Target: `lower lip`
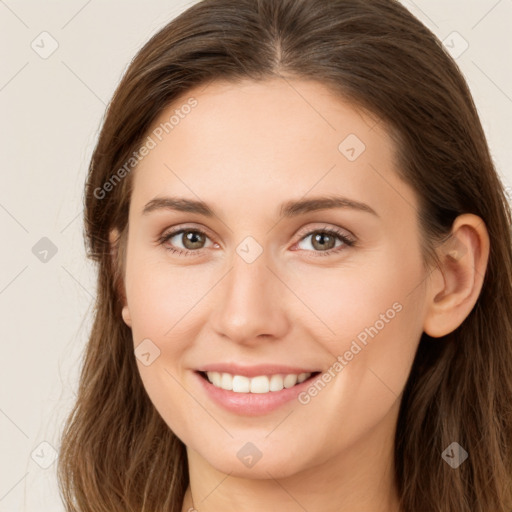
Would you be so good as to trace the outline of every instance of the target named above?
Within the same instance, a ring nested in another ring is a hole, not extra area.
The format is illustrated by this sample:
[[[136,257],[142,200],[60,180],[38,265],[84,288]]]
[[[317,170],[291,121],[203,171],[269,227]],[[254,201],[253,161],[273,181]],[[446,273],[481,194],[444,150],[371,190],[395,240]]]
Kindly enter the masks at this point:
[[[232,391],[222,389],[216,387],[198,373],[194,372],[197,379],[198,379],[208,395],[213,401],[229,411],[240,415],[253,416],[261,415],[269,413],[277,409],[287,403],[297,398],[297,396],[309,386],[311,380],[317,377],[317,375],[312,376],[301,383],[289,388],[284,388],[280,391],[264,393],[239,393]]]

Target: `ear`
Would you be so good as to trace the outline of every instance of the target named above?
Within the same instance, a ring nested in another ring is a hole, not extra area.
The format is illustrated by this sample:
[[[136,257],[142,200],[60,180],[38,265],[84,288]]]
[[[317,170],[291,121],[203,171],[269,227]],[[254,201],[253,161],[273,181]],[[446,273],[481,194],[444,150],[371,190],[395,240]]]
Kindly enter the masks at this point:
[[[471,214],[464,214],[457,217],[452,226],[451,236],[437,250],[440,260],[440,266],[435,269],[430,276],[427,295],[427,308],[423,328],[425,333],[432,337],[441,337],[455,330],[471,312],[479,296],[483,283],[488,261],[490,246],[488,231],[483,220],[478,216]]]
[[[120,236],[119,231],[115,228],[110,231],[109,236],[110,251],[113,273],[115,277],[115,284],[116,290],[123,303],[122,313],[122,317],[125,323],[130,327],[132,326],[131,318],[128,307],[125,292],[124,293],[123,272],[119,270],[123,268],[122,262],[119,260],[124,256],[119,252]]]

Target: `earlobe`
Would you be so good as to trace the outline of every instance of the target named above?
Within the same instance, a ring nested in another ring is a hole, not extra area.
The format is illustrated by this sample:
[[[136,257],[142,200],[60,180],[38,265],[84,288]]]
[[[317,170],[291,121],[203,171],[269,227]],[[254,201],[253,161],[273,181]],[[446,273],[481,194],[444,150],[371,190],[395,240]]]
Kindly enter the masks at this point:
[[[432,337],[441,337],[455,330],[465,319],[470,313],[476,303],[481,291],[487,266],[490,245],[488,233],[484,221],[478,216],[471,214],[463,214],[456,218],[453,224],[451,235],[438,249],[440,266],[433,271],[429,280],[429,288],[427,296],[427,309],[423,328],[425,333]]]
[[[114,265],[117,257],[117,252],[120,235],[119,231],[117,228],[113,228],[109,233],[109,240],[110,252],[112,259]]]
[[[129,309],[127,305],[125,305],[122,309],[122,317],[127,326],[131,328],[132,327],[131,318],[129,311]]]

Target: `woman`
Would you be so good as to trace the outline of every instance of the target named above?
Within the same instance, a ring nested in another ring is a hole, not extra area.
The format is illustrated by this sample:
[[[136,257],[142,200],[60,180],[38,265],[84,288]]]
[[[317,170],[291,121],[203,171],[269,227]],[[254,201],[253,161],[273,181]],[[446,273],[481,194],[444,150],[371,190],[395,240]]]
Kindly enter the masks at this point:
[[[186,11],[156,34],[133,60],[111,101],[91,163],[85,196],[86,232],[91,257],[98,263],[98,294],[94,324],[85,356],[77,402],[64,430],[59,461],[60,487],[68,511],[218,511],[241,510],[511,512],[512,387],[512,269],[511,216],[470,92],[458,68],[432,33],[394,0],[204,0]]]

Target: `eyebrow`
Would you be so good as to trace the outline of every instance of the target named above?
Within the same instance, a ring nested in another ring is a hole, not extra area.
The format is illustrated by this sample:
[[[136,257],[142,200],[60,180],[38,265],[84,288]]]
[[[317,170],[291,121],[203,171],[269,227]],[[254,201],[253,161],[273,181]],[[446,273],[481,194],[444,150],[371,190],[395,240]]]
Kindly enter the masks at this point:
[[[339,208],[346,208],[366,212],[379,217],[375,210],[368,205],[364,203],[340,196],[322,196],[308,199],[292,200],[283,203],[280,208],[280,217],[284,217],[289,218],[316,211]],[[156,197],[147,203],[142,211],[142,215],[146,215],[157,210],[171,210],[199,214],[210,218],[215,216],[213,209],[206,203],[200,200],[194,200],[177,197]]]

